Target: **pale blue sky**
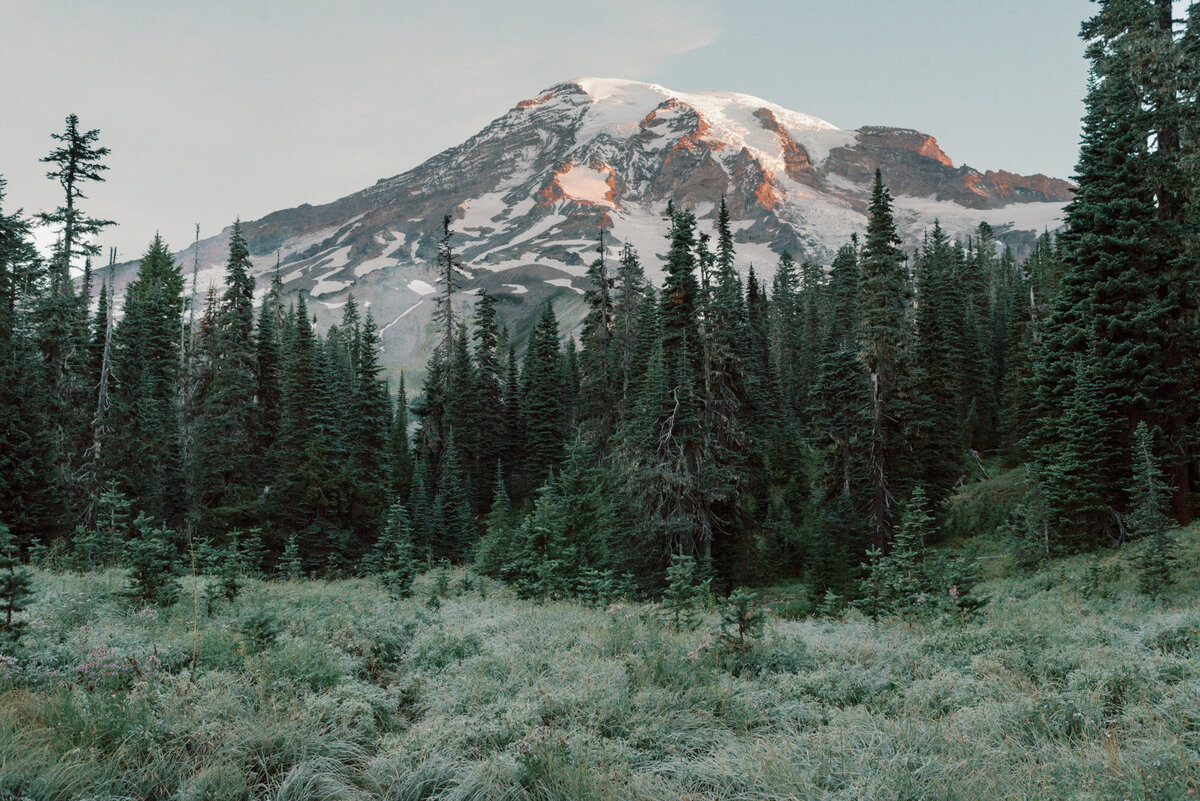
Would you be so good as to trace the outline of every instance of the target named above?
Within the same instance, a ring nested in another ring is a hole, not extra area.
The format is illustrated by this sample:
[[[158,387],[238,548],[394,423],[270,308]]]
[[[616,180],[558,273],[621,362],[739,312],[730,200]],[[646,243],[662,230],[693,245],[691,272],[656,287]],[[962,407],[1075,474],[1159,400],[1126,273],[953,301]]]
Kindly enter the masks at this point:
[[[877,124],[913,127],[935,136],[956,164],[1069,177],[1075,161],[1086,73],[1078,27],[1095,7],[1085,0],[774,0],[738,3],[709,0],[555,2],[462,0],[445,4],[369,0],[264,2],[117,0],[0,0],[0,172],[10,181],[5,209],[41,210],[59,201],[39,162],[67,113],[74,113],[112,149],[107,183],[92,188],[86,209],[122,223],[104,238],[127,258],[140,254],[157,229],[175,249],[189,244],[196,221],[206,237],[238,217],[252,219],[284,207],[329,201],[413,166],[472,134],[523,98],[561,80],[591,75],[651,81],[681,91],[719,89],[753,94],[846,128]]]

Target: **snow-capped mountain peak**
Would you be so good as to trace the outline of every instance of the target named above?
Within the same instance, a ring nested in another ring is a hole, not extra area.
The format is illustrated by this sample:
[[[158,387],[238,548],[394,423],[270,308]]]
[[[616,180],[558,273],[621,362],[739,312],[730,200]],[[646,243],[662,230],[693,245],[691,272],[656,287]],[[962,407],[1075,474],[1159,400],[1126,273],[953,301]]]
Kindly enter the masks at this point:
[[[651,83],[594,77],[558,83],[518,103],[471,138],[412,169],[324,206],[298,206],[242,225],[263,286],[278,257],[285,291],[307,293],[316,312],[332,318],[350,293],[370,304],[384,333],[387,360],[394,366],[421,364],[426,353],[436,245],[443,214],[454,217],[455,244],[469,278],[462,303],[482,289],[500,296],[502,315],[518,335],[546,297],[559,297],[560,317],[569,325],[581,302],[586,266],[594,257],[597,232],[605,228],[614,253],[625,242],[636,247],[649,274],[656,277],[665,245],[662,215],[669,200],[695,211],[702,227],[710,227],[723,197],[731,213],[740,263],[768,275],[780,252],[824,262],[854,233],[862,230],[874,171],[880,169],[892,191],[899,230],[913,245],[936,217],[951,235],[963,234],[986,220],[1017,250],[1027,247],[1042,230],[1055,227],[1072,189],[1064,180],[956,167],[931,136],[907,129],[868,127],[846,132],[820,119],[749,95],[720,91],[678,92]],[[201,264],[200,293],[219,278],[228,245],[228,231],[180,254],[183,265]]]

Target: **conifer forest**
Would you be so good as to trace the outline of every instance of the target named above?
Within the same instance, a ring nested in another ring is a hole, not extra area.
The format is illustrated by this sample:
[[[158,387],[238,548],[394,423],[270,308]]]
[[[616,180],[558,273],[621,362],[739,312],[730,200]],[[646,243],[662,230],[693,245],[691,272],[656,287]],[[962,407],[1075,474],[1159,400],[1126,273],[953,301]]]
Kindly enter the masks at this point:
[[[419,371],[390,370],[371,305],[348,298],[335,325],[318,325],[305,292],[285,292],[279,269],[257,281],[241,223],[233,223],[222,284],[198,288],[193,265],[155,234],[121,294],[115,288],[116,254],[101,249],[112,222],[87,195],[112,166],[103,133],[70,114],[41,159],[61,205],[35,214],[11,207],[0,177],[0,799],[1186,798],[1200,783],[1200,279],[1200,7],[1161,0],[1102,0],[1081,32],[1090,66],[1078,160],[1063,221],[1019,259],[984,221],[961,239],[934,223],[916,242],[900,238],[887,169],[876,170],[865,225],[826,265],[781,254],[766,280],[739,253],[726,199],[712,196],[712,220],[675,201],[661,218],[661,259],[596,229],[581,324],[565,326],[547,301],[530,330],[509,330],[487,290],[467,295],[454,215],[424,221],[438,241],[428,360]],[[36,228],[54,232],[53,249],[35,247]]]

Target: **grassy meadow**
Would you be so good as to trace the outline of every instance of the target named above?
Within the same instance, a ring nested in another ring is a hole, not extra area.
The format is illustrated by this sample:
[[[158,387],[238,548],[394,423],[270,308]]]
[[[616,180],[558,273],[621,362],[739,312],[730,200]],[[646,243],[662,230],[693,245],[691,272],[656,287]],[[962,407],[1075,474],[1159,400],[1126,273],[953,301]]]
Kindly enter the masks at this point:
[[[639,603],[594,610],[571,602],[531,603],[460,571],[441,581],[423,575],[412,598],[396,600],[368,580],[248,582],[239,597],[208,614],[192,579],[184,579],[184,599],[169,609],[133,608],[124,597],[121,572],[81,575],[36,571],[29,632],[18,656],[0,658],[0,799],[672,799],[1178,799],[1192,796],[1200,783],[1200,607],[1197,603],[1200,527],[1180,534],[1179,580],[1168,599],[1137,596],[1127,554],[1115,551],[1054,562],[1036,574],[1010,577],[1003,557],[984,560],[991,577],[976,591],[990,600],[973,620],[867,620],[853,612],[840,619],[790,619],[789,587],[766,588],[762,596],[775,604],[762,636],[742,656],[724,657],[712,647],[715,611],[694,631],[677,631]]]

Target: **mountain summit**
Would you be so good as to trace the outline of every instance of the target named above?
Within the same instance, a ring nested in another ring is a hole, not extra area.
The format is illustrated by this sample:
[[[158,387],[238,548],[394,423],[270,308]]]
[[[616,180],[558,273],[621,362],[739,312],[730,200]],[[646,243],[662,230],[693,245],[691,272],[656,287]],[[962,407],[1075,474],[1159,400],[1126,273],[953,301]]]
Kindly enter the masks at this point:
[[[663,214],[668,201],[693,209],[703,227],[711,227],[719,200],[725,196],[733,222],[740,263],[768,276],[780,252],[827,263],[837,248],[863,227],[874,171],[879,167],[894,196],[898,229],[910,247],[937,217],[950,235],[964,234],[984,220],[993,225],[999,239],[1022,252],[1043,229],[1055,228],[1073,189],[1065,180],[956,166],[931,136],[909,129],[867,126],[851,132],[755,97],[728,92],[676,92],[657,85],[617,79],[586,78],[558,84],[519,103],[475,135],[409,171],[323,206],[302,205],[243,224],[262,292],[278,256],[285,291],[308,293],[319,316],[333,318],[349,293],[370,304],[384,333],[386,360],[393,367],[421,364],[426,353],[436,244],[443,214],[453,216],[454,242],[466,272],[463,303],[482,288],[500,297],[502,318],[519,334],[527,317],[550,295],[565,298],[563,322],[572,323],[571,307],[580,305],[585,267],[595,256],[597,230],[604,227],[614,248],[626,242],[636,247],[650,276],[656,276],[665,246]],[[196,259],[200,267],[198,293],[221,280],[229,230],[179,254],[186,273]]]

